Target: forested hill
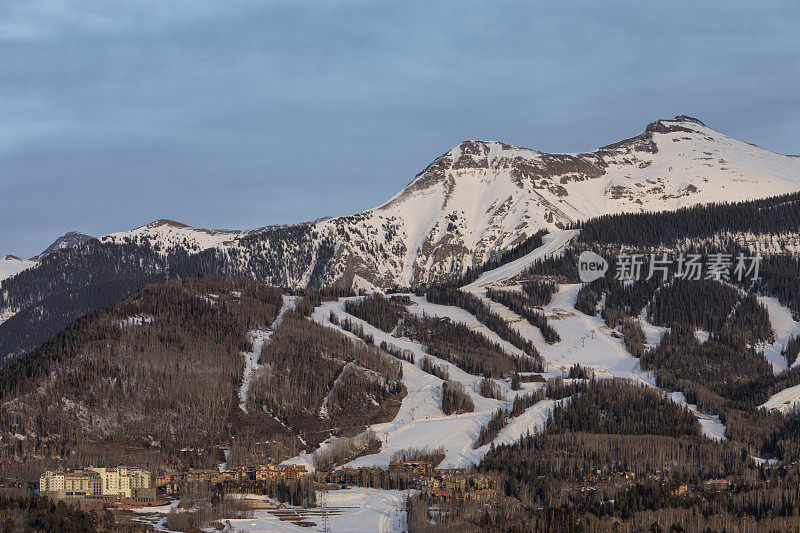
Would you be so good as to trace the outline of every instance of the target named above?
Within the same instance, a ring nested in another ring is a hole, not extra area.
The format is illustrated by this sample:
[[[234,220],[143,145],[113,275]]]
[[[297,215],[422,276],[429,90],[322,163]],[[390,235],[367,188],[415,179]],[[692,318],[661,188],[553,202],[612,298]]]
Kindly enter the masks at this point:
[[[280,289],[252,281],[221,276],[201,276],[146,286],[132,295],[81,318],[31,354],[0,369],[0,430],[2,434],[0,457],[61,457],[71,464],[114,464],[124,459],[143,465],[168,467],[175,458],[206,469],[221,461],[218,445],[232,445],[230,461],[244,461],[259,452],[279,461],[348,427],[352,433],[392,415],[400,392],[400,363],[304,318],[312,304],[298,298],[285,298]],[[273,332],[273,322],[283,308],[281,327]],[[248,351],[256,363],[247,370],[245,363]],[[270,442],[265,450],[258,443]]]
[[[697,241],[718,235],[733,237],[744,234],[749,236],[795,234],[800,230],[800,192],[768,198],[742,202],[692,206],[671,212],[631,213],[606,215],[577,224],[576,227],[581,229],[580,240],[589,243],[640,246],[673,246],[682,241]]]
[[[43,258],[39,265],[0,282],[0,365],[29,352],[53,336],[71,322],[87,313],[121,299],[148,284],[203,274],[225,274],[255,279],[278,285],[285,285],[284,278],[274,273],[286,274],[304,269],[316,261],[325,265],[326,245],[319,245],[317,255],[306,247],[312,233],[308,226],[299,225],[293,227],[272,229],[256,236],[242,238],[242,242],[259,251],[258,260],[246,261],[214,248],[195,250],[189,242],[166,246],[154,239],[89,240],[77,246],[61,249]],[[319,286],[318,280],[312,275],[307,282],[309,286]],[[296,255],[284,253],[287,246],[297,251]]]

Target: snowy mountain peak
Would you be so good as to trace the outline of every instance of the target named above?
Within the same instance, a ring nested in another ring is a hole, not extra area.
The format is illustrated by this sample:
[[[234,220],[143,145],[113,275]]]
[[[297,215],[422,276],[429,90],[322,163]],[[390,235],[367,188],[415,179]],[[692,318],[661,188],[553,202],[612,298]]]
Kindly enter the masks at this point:
[[[190,228],[191,226],[183,223],[167,219],[159,219],[141,227],[154,228],[162,227],[183,228]]]
[[[445,273],[460,272],[471,266],[478,265],[543,228],[558,229],[588,218],[618,212],[672,210],[693,204],[761,198],[800,190],[800,160],[726,137],[694,117],[682,116],[651,122],[639,135],[584,153],[548,153],[494,141],[467,140],[435,159],[406,187],[381,206],[356,215],[335,218],[317,225],[317,229],[339,243],[333,276],[356,276],[379,286],[425,283]]]
[[[31,258],[31,261],[40,261],[45,257],[57,251],[68,247],[75,246],[94,238],[94,237],[84,234],[78,232],[70,231],[58,238],[40,254]]]
[[[680,131],[679,128],[685,128],[694,131],[692,128],[702,127],[703,129],[708,127],[699,119],[685,115],[679,115],[671,119],[660,119],[647,125],[645,132],[646,131],[657,133],[667,133],[671,130],[676,131]]]
[[[495,141],[465,140],[435,159],[406,186],[384,204],[360,213],[287,226],[271,226],[248,232],[196,228],[170,219],[160,219],[135,229],[100,237],[102,243],[130,243],[149,247],[166,256],[175,247],[190,254],[212,249],[219,251],[206,259],[246,277],[259,277],[279,285],[298,287],[339,284],[378,288],[417,286],[476,267],[543,229],[559,230],[585,219],[612,213],[672,210],[699,203],[730,202],[773,196],[800,190],[800,158],[781,155],[729,137],[686,115],[651,122],[636,136],[583,153],[549,153]]]
[[[157,246],[163,250],[175,246],[185,247],[189,251],[199,251],[209,248],[232,244],[234,240],[241,233],[223,230],[213,230],[193,227],[183,223],[167,219],[160,219],[129,231],[114,233],[101,237],[100,240],[104,242],[124,242],[147,243],[153,246]]]

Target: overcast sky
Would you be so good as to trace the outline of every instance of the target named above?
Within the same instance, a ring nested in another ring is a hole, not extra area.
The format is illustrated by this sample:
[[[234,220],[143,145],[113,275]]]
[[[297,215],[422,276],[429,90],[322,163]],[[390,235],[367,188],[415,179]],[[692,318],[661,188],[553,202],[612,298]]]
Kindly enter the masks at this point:
[[[0,252],[31,257],[69,229],[96,235],[132,228],[162,217],[201,227],[247,228],[361,211],[380,203],[407,184],[429,162],[464,139],[498,140],[547,151],[583,152],[640,133],[648,122],[680,114],[694,115],[721,132],[781,153],[800,153],[800,5],[796,2],[596,2],[578,3],[510,2],[346,2],[171,0],[11,0],[0,2]]]

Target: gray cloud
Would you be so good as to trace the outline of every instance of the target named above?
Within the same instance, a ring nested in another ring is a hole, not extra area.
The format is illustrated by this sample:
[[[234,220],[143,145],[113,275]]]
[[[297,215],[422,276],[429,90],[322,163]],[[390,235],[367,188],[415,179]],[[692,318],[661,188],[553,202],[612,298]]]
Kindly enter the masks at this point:
[[[696,115],[720,131],[779,152],[800,153],[799,37],[800,8],[790,1],[758,5],[747,2],[658,4],[637,2],[551,6],[519,2],[366,2],[66,1],[42,0],[0,3],[0,251],[31,255],[69,228],[99,235],[167,217],[202,226],[250,227],[360,211],[388,198],[431,160],[465,138],[496,139],[550,151],[583,151],[638,133],[650,120],[682,113]]]

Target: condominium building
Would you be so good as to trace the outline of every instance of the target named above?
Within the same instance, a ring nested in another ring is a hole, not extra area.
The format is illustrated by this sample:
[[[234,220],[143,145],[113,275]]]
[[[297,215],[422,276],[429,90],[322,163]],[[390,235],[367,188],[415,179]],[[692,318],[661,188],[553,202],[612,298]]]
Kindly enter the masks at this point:
[[[40,493],[56,500],[72,498],[78,498],[99,500],[120,499],[130,499],[142,501],[149,501],[155,498],[155,492],[151,479],[150,472],[137,467],[120,465],[113,468],[98,468],[92,467],[81,470],[60,470],[44,472],[40,478]]]
[[[100,477],[96,472],[83,470],[57,470],[44,472],[40,478],[40,493],[48,496],[54,499],[75,498],[80,498],[89,496],[100,495],[102,490]]]
[[[137,467],[118,465],[117,467],[109,468],[90,468],[89,470],[96,472],[100,475],[102,495],[118,498],[132,499],[136,499],[148,489],[152,487],[150,472]]]

